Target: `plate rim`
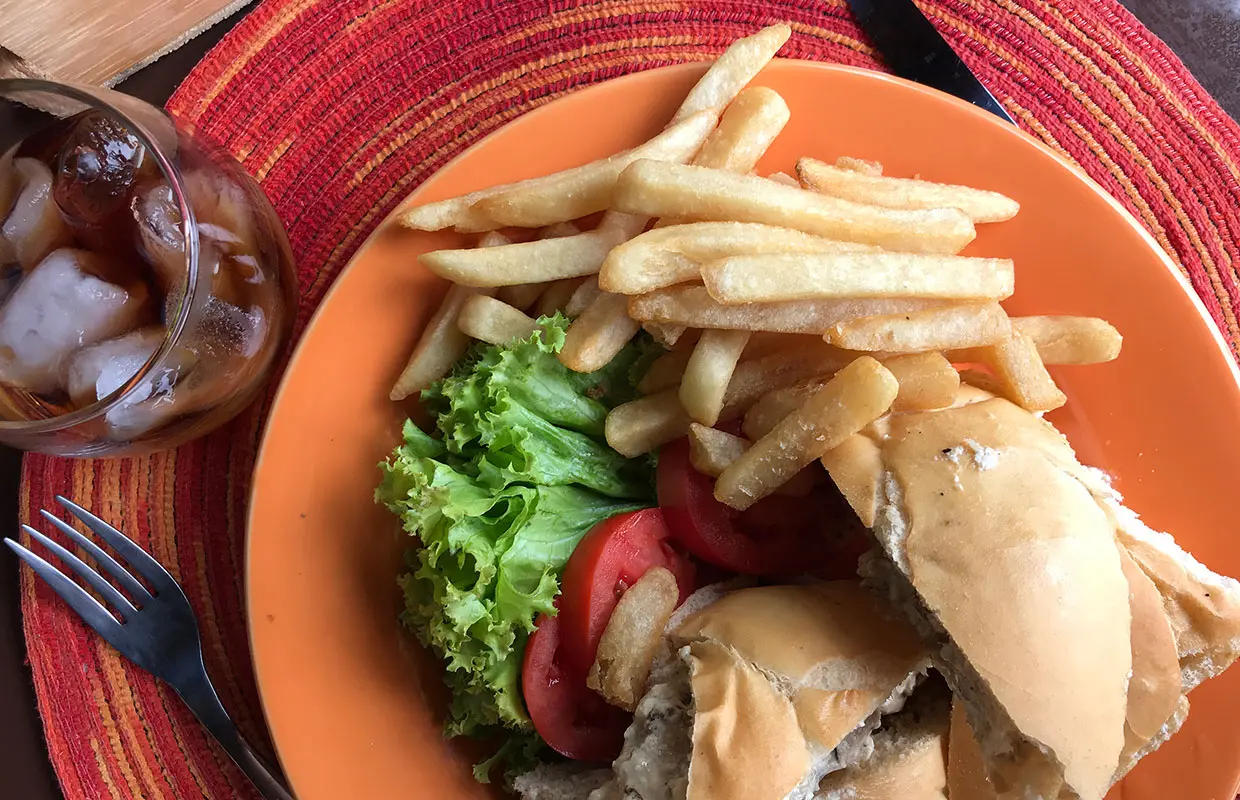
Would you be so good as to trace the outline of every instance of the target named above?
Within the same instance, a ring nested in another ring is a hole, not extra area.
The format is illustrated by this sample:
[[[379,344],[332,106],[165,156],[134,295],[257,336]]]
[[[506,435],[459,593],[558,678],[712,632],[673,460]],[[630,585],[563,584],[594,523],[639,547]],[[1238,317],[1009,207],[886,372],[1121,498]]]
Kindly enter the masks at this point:
[[[285,771],[280,744],[275,735],[263,681],[256,632],[253,584],[255,578],[253,558],[256,498],[259,483],[256,478],[263,469],[269,451],[271,422],[285,401],[293,373],[305,349],[306,342],[346,276],[401,211],[434,187],[442,174],[487,145],[491,139],[514,124],[526,124],[566,100],[613,84],[637,80],[652,73],[705,72],[711,62],[697,61],[645,69],[569,91],[501,125],[440,166],[394,206],[360,244],[326,290],[304,326],[283,369],[263,423],[247,497],[245,518],[244,575],[246,634],[261,712],[278,762],[290,786],[293,778]],[[1206,327],[1236,387],[1240,392],[1240,365],[1200,295],[1151,233],[1110,193],[1072,161],[1016,125],[1012,125],[992,113],[955,96],[897,76],[867,68],[803,59],[777,58],[773,60],[817,72],[846,73],[899,86],[953,105],[983,122],[1055,159],[1122,217],[1188,297],[1201,323]],[[1236,763],[1236,783],[1232,794],[1240,794],[1240,762]]]

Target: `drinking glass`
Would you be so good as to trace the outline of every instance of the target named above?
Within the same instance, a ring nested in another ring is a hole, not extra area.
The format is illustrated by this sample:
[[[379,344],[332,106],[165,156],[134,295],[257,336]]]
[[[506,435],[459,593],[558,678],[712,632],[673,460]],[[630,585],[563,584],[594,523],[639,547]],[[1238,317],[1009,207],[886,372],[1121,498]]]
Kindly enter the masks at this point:
[[[255,398],[288,340],[297,304],[296,279],[287,234],[263,192],[234,159],[165,111],[115,91],[29,79],[0,80],[0,105],[12,104],[7,117],[38,116],[39,130],[18,140],[17,131],[0,129],[0,442],[26,450],[69,456],[130,455],[173,446],[204,434],[232,418]]]

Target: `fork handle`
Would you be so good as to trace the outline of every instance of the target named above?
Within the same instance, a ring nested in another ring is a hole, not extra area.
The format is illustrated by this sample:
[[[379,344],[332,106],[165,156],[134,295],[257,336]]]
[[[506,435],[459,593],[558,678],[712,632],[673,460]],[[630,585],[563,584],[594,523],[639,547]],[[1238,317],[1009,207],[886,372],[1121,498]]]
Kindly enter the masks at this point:
[[[241,735],[220,701],[204,670],[202,674],[173,687],[189,708],[258,790],[266,800],[295,800],[294,796],[284,784],[277,771],[265,762]]]

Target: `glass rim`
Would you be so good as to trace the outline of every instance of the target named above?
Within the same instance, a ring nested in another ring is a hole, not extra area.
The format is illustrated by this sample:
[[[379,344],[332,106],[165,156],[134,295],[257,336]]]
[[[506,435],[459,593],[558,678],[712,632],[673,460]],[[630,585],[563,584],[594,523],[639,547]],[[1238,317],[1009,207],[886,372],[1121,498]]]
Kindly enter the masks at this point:
[[[143,123],[105,99],[106,95],[115,94],[137,103],[141,103],[162,114],[166,112],[142,100],[108,89],[85,87],[36,78],[0,78],[0,100],[22,103],[9,95],[18,92],[39,92],[62,96],[82,103],[110,117],[135,135],[154,159],[170,188],[181,215],[186,267],[186,279],[176,319],[166,330],[160,346],[130,378],[106,396],[71,412],[45,419],[18,421],[0,420],[0,433],[42,434],[56,432],[72,428],[105,415],[146,382],[147,378],[165,365],[187,326],[197,289],[200,263],[200,244],[196,219],[179,169],[160,144],[157,136]]]

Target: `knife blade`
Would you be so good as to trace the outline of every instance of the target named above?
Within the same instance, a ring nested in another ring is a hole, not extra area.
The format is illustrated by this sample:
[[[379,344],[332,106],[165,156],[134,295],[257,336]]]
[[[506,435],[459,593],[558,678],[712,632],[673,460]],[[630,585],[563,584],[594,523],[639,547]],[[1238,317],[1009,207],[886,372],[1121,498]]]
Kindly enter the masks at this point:
[[[993,113],[1011,123],[1016,123],[998,101],[968,68],[912,0],[847,0],[860,25],[884,59],[897,76],[946,92]]]

